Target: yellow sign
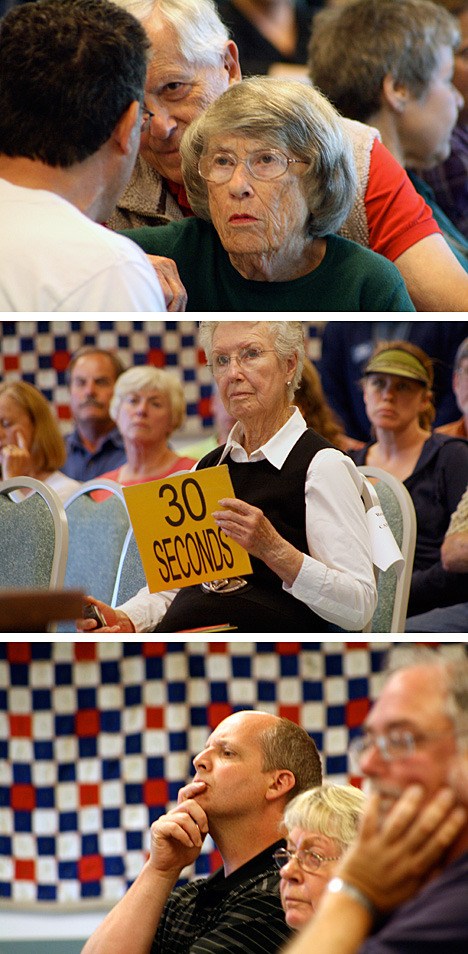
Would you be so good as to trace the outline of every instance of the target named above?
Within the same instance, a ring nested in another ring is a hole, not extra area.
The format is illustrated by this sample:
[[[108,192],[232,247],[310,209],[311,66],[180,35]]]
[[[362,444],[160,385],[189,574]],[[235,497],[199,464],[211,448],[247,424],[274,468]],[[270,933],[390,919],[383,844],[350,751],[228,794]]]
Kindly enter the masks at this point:
[[[227,464],[122,488],[137,542],[150,592],[156,592],[251,573],[252,569],[249,556],[245,549],[227,537],[214,521],[212,512],[219,509],[219,499],[235,496]]]

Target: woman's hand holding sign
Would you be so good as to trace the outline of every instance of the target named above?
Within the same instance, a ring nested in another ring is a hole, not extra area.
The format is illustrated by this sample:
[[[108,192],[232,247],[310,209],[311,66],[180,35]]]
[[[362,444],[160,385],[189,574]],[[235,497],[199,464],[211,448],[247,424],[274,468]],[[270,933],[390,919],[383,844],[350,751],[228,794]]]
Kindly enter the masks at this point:
[[[222,498],[219,503],[223,510],[213,512],[212,516],[216,524],[229,537],[244,548],[251,555],[261,560],[280,577],[287,586],[291,586],[297,576],[303,561],[303,556],[277,532],[273,526],[260,509],[237,498]]]

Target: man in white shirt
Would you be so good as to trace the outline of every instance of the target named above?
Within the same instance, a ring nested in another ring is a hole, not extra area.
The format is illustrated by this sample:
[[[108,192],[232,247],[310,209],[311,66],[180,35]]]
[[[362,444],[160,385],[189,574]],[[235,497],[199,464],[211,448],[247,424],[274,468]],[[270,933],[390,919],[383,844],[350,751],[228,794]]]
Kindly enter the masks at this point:
[[[149,44],[145,32],[135,18],[106,0],[43,0],[12,9],[0,23],[0,311],[166,311],[164,296],[155,271],[137,245],[103,227],[131,173],[139,145],[141,127],[146,114],[142,106]]]

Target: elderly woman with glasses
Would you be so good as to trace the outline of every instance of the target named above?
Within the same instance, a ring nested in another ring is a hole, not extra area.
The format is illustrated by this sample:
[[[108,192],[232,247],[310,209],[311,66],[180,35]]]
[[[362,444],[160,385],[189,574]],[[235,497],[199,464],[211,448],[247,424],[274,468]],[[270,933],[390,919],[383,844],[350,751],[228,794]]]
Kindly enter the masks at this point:
[[[374,613],[376,594],[369,534],[361,496],[363,479],[350,459],[307,426],[298,408],[292,406],[293,395],[299,384],[305,353],[303,323],[292,321],[218,321],[201,323],[200,338],[226,410],[236,421],[225,443],[198,461],[197,470],[227,464],[236,496],[221,498],[212,516],[224,542],[234,541],[250,553],[253,572],[244,578],[223,579],[156,594],[143,590],[116,611],[98,604],[113,632],[147,631],[173,632],[228,623],[240,632],[322,632],[325,621],[348,630],[361,630]],[[82,620],[79,625],[86,630],[95,628]]]
[[[343,854],[355,838],[367,799],[360,790],[350,785],[324,785],[318,788],[308,790],[295,797],[288,805],[284,815],[283,823],[288,847],[278,849],[273,856],[280,871],[280,894],[287,924],[294,929],[300,929],[312,918],[318,902],[334,873]]]
[[[124,231],[148,253],[174,259],[188,295],[187,311],[247,311],[414,311],[399,271],[388,260],[335,234],[351,211],[356,193],[356,177],[351,145],[335,110],[319,92],[303,83],[256,77],[232,86],[185,131],[181,144],[182,170],[190,205],[196,216],[165,225]]]

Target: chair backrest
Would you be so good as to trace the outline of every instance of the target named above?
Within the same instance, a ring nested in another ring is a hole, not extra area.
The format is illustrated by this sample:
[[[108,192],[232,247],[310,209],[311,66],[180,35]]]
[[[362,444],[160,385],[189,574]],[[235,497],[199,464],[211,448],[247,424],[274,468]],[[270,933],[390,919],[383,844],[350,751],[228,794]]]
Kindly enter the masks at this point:
[[[128,514],[121,486],[115,482],[104,478],[86,482],[69,498],[65,505],[65,509],[69,530],[69,552],[64,584],[70,587],[79,589],[110,605],[112,599],[122,550],[130,525]],[[111,493],[105,500],[97,501],[92,497],[92,491],[104,489]]]
[[[146,579],[139,551],[136,542],[132,528],[128,533],[123,547],[114,590],[114,593],[111,606],[115,607],[125,602],[137,593],[140,588],[146,585]]]
[[[37,479],[28,477],[8,478],[0,483],[0,588],[44,588],[61,589],[64,582],[68,548],[68,524],[63,504],[56,492]],[[14,491],[33,490],[33,494],[24,498]]]
[[[404,632],[413,567],[416,538],[416,515],[411,497],[403,483],[393,476],[380,468],[364,465],[357,468],[367,478],[375,481],[372,488],[377,494],[379,503],[389,526],[405,560],[405,564],[399,575],[393,566],[384,572],[380,571],[377,578],[378,604],[372,620],[364,632]]]

